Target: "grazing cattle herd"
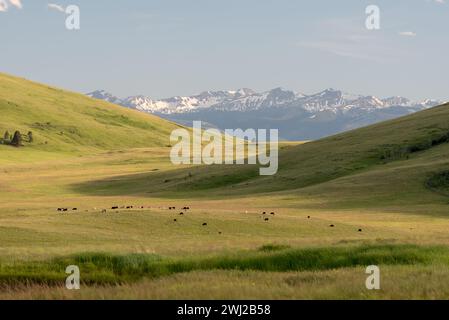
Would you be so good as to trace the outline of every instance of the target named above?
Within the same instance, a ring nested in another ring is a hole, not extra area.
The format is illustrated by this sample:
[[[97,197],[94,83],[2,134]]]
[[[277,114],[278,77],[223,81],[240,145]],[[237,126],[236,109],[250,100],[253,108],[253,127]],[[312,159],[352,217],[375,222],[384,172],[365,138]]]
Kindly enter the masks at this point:
[[[135,206],[129,205],[127,206],[113,206],[112,205],[111,210],[125,209],[130,210],[135,208],[140,209],[144,209],[147,207],[141,206]],[[179,213],[180,216],[184,216],[190,209],[190,207],[186,206],[185,205]],[[266,218],[267,212],[263,211],[261,216],[265,222],[269,222],[270,220],[267,216]],[[70,208],[61,208],[57,208],[58,213],[59,212],[68,212]],[[171,206],[167,208],[169,209],[167,210],[176,210],[176,206]],[[103,209],[102,208],[101,213],[107,213],[108,211],[107,209]],[[273,211],[269,213],[271,216],[275,216],[277,214]],[[78,207],[74,207],[70,210],[73,211],[78,211]],[[208,226],[208,222],[203,222],[202,225],[204,227]],[[335,228],[335,224],[332,224],[328,227]],[[178,220],[173,218],[173,222],[178,222]],[[311,216],[307,216],[307,219],[311,219]],[[358,232],[362,232],[362,229],[358,229]],[[222,232],[221,231],[217,233],[219,233],[221,236]],[[94,211],[98,209],[93,207]],[[150,209],[153,207],[148,207],[146,208]],[[245,211],[246,215],[249,211]],[[84,211],[89,212],[89,209]],[[119,213],[119,210],[114,212]],[[163,208],[158,208],[161,209],[165,209]]]

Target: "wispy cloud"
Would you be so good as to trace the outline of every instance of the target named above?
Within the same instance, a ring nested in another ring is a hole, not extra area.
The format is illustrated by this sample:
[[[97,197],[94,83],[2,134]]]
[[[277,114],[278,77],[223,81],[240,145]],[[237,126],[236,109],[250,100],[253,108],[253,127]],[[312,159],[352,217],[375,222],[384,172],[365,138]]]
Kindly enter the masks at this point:
[[[319,50],[320,51],[327,52],[338,56],[363,60],[379,62],[383,62],[391,60],[393,58],[391,56],[387,56],[385,53],[379,52],[379,46],[374,46],[370,45],[369,41],[354,41],[354,39],[349,38],[345,39],[342,39],[326,41],[321,41],[299,42],[298,44],[300,47]]]
[[[6,12],[8,8],[8,5],[6,1],[4,0],[0,0],[0,12]]]
[[[21,0],[10,0],[10,3],[14,6],[20,9],[22,9],[23,6],[22,5]]]
[[[370,61],[378,63],[386,63],[398,60],[401,55],[400,50],[385,37],[385,33],[368,31],[364,27],[363,20],[357,19],[330,19],[318,21],[316,34],[310,34],[309,38],[295,43],[302,48],[320,51],[342,57]]]
[[[414,32],[410,31],[405,31],[403,32],[399,32],[400,37],[401,36],[410,37],[415,37],[418,35]]]
[[[4,12],[8,11],[8,6],[9,8],[8,1],[6,0],[0,0],[0,12]],[[22,5],[21,0],[9,0],[9,3],[13,6],[19,9],[22,9],[23,6]]]
[[[65,10],[63,6],[57,4],[51,3],[49,3],[48,6],[49,9],[55,10],[61,12],[65,12]]]

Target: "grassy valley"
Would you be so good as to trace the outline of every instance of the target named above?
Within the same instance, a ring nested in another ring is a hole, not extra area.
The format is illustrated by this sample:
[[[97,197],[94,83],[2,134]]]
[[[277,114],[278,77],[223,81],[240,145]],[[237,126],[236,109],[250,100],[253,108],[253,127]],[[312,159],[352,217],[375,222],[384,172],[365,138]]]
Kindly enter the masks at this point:
[[[449,215],[448,183],[449,151],[449,104],[401,118],[311,142],[281,144],[278,175],[270,177],[260,177],[256,166],[174,166],[169,162],[170,134],[177,125],[155,117],[8,75],[0,74],[0,132],[33,132],[33,141],[18,148],[0,144],[0,298],[142,298],[245,298],[258,299],[333,298],[368,299],[391,298],[449,298]],[[76,292],[64,290],[65,266],[76,263],[81,269],[82,290]],[[382,273],[382,291],[368,291],[365,287],[365,267],[371,264],[379,265]],[[68,208],[68,212],[58,212],[57,208]],[[184,206],[191,208],[180,215]]]

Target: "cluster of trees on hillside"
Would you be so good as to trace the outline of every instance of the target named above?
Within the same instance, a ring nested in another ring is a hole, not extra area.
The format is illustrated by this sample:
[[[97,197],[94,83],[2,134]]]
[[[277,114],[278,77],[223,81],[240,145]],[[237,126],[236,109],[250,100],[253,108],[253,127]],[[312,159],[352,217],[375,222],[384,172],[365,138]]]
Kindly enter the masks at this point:
[[[4,134],[3,137],[0,137],[0,144],[4,144],[19,147],[23,146],[23,142],[26,142],[31,143],[34,141],[33,134],[30,130],[26,135],[21,133],[19,130],[16,130],[13,135],[9,133],[8,129]]]

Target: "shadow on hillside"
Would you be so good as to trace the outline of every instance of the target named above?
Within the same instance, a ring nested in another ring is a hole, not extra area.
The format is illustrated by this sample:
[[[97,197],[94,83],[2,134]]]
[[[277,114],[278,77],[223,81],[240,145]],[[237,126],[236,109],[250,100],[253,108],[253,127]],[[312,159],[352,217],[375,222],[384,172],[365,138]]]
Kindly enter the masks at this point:
[[[72,185],[71,189],[76,192],[82,194],[101,196],[119,196],[132,195],[173,198],[185,196],[198,198],[216,196],[238,197],[247,194],[270,191],[270,188],[253,188],[260,184],[257,182],[268,178],[259,176],[259,166],[251,165],[213,165],[211,166],[205,166],[182,168],[163,172],[159,171],[148,172],[137,174],[114,176],[106,179],[94,180]]]

